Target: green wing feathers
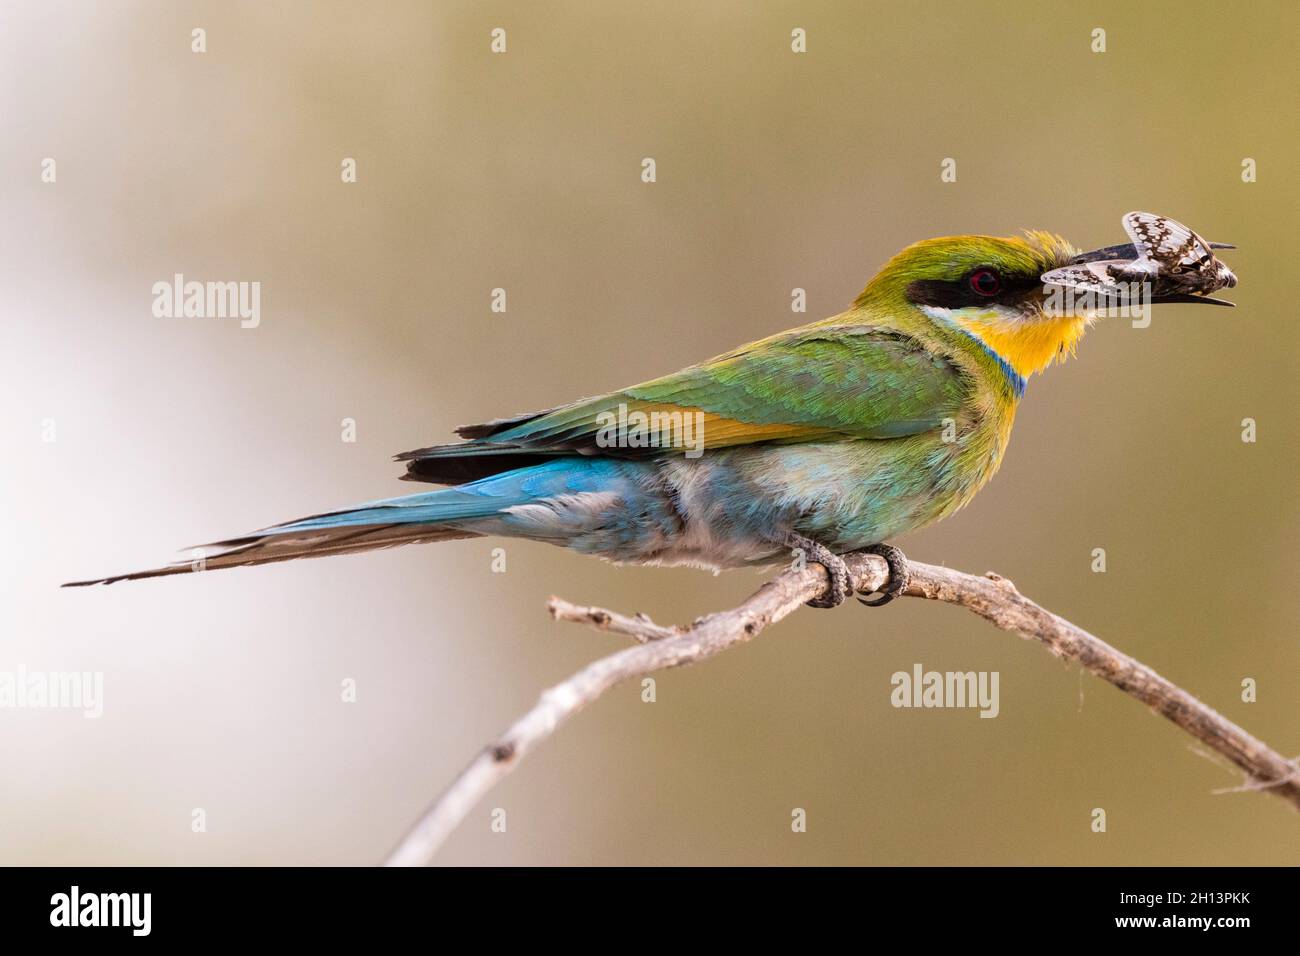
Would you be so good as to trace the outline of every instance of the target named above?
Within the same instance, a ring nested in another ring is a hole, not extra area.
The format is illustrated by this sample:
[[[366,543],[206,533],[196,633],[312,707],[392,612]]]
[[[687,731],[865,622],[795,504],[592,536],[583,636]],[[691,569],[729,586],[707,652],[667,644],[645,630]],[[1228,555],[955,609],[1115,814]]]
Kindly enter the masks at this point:
[[[816,434],[831,433],[842,438],[891,438],[931,429],[956,412],[966,395],[966,385],[955,367],[924,349],[916,340],[898,331],[862,326],[844,326],[796,330],[748,345],[698,366],[626,390],[627,395],[650,402],[675,404],[754,424],[792,424]]]
[[[920,433],[940,426],[944,418],[956,415],[970,388],[959,369],[903,332],[868,325],[812,327],[776,335],[666,376],[627,389],[542,412],[458,429],[468,442],[416,450],[396,456],[408,462],[408,479],[451,483],[533,463],[556,455],[580,453],[633,457],[662,455],[664,448],[609,447],[598,439],[603,424],[623,406],[627,412],[693,415],[702,428],[703,448],[712,449],[759,443],[886,439]]]

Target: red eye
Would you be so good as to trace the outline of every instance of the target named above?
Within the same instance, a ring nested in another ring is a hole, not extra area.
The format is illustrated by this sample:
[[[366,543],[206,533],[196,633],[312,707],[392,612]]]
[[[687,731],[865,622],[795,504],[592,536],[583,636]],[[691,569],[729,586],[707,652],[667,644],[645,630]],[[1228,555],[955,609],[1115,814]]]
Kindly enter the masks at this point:
[[[969,277],[969,282],[971,289],[981,296],[994,296],[1001,290],[1001,280],[998,274],[991,269],[981,268],[972,273]]]

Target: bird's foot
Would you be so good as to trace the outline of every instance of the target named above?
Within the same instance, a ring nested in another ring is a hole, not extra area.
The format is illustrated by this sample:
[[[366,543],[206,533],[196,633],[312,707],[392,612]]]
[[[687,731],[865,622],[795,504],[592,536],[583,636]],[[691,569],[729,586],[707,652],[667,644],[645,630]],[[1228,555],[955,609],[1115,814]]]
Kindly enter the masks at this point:
[[[806,560],[822,564],[826,570],[830,585],[823,594],[806,602],[807,606],[818,608],[836,608],[845,601],[851,589],[850,575],[845,561],[824,545],[800,535],[793,534],[786,540],[789,547],[800,550]]]
[[[882,557],[888,565],[889,576],[885,586],[880,592],[880,596],[869,600],[859,596],[858,601],[868,607],[880,607],[889,603],[906,590],[910,580],[910,570],[904,553],[896,547],[884,543],[862,549],[862,553],[872,554]]]

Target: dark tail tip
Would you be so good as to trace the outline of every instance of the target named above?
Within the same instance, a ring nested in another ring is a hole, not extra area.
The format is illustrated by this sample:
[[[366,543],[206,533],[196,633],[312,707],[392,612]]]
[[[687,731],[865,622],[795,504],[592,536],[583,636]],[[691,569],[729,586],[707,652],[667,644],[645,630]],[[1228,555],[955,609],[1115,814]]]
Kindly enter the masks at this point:
[[[109,585],[121,580],[131,577],[130,575],[120,575],[106,578],[66,582],[59,585],[60,588],[73,588],[88,587],[98,585]]]

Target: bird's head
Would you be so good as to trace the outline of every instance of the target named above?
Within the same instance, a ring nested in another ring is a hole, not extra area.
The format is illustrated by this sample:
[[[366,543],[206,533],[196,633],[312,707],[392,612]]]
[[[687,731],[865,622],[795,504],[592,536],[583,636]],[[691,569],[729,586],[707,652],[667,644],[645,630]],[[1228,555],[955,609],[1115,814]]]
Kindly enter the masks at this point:
[[[868,285],[855,304],[918,310],[934,325],[967,334],[1023,379],[1071,353],[1093,317],[1088,312],[1062,312],[1047,307],[1050,291],[1040,278],[1046,273],[1071,263],[1080,252],[1059,236],[1043,232],[1028,232],[1022,237],[957,236],[931,239],[913,244],[894,256]]]
[[[916,310],[934,327],[965,334],[997,360],[1021,388],[1025,378],[1072,354],[1087,328],[1103,310],[1115,304],[1089,296],[1062,296],[1062,286],[1043,282],[1046,273],[1095,261],[1100,258],[1131,259],[1136,255],[1133,246],[1115,247],[1082,254],[1063,238],[1046,232],[1030,231],[1019,237],[960,236],[929,239],[907,247],[888,262],[858,298],[854,305],[897,314],[899,310]],[[1147,301],[1200,301],[1224,304],[1204,297],[1181,295],[1156,295]]]

